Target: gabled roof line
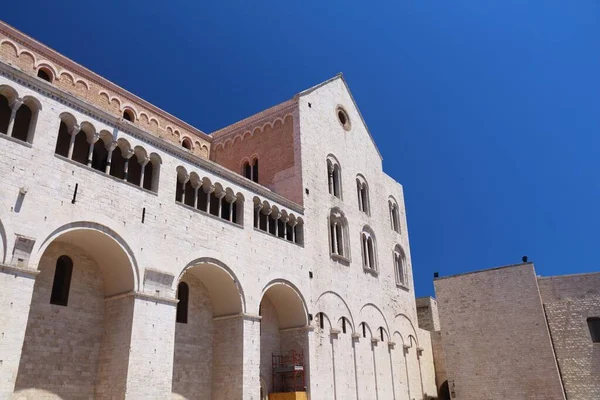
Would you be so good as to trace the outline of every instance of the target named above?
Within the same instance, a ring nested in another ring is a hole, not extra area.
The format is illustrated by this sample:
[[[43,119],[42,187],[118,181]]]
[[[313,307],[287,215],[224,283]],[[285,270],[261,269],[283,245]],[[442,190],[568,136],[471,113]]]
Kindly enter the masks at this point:
[[[383,158],[373,137],[360,110],[350,89],[342,73],[340,72],[333,77],[323,82],[301,92],[294,97],[299,97],[307,95],[320,88],[338,79],[341,79],[345,86],[345,87],[349,94],[362,122],[381,160],[383,161]]]

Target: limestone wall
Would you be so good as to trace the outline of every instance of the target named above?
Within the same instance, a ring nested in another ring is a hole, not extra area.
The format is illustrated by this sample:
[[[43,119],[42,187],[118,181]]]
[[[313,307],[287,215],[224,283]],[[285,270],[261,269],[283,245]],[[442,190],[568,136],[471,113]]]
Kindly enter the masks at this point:
[[[522,264],[437,279],[434,281],[439,310],[448,381],[457,398],[533,400],[565,399],[563,392],[541,301],[533,264]]]
[[[567,397],[571,400],[600,398],[600,345],[592,342],[587,321],[588,317],[600,317],[600,273],[586,274],[538,278],[538,283],[550,330]]]

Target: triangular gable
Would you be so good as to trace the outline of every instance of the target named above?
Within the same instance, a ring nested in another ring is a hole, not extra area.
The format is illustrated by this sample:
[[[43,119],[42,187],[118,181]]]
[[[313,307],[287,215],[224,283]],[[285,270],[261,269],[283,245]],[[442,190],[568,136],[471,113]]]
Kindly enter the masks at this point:
[[[297,94],[295,97],[301,97],[305,95],[309,94],[318,89],[340,78],[344,84],[347,91],[351,98],[355,108],[357,111],[361,121],[367,132],[381,160],[383,160],[381,153],[378,148],[377,144],[375,142],[358,106],[346,81],[344,78],[342,73],[338,73],[338,74],[331,78],[321,83],[303,91]]]

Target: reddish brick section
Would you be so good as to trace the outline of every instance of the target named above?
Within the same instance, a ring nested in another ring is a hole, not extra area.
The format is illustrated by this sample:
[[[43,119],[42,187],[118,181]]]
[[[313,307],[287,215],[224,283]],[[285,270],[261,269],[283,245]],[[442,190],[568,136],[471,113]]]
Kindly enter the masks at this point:
[[[560,400],[565,399],[540,296],[533,264],[529,263],[435,279],[434,283],[437,297],[447,373],[450,390],[455,392],[453,399]]]
[[[593,344],[587,321],[588,317],[600,317],[600,273],[538,278],[539,289],[545,309],[556,354],[568,400],[577,400],[600,399],[600,343]]]
[[[134,125],[158,137],[174,144],[180,145],[184,137],[188,137],[192,144],[192,152],[198,156],[207,159],[210,152],[211,140],[209,136],[171,115],[150,104],[92,72],[0,21],[0,61],[11,65],[32,76],[37,76],[38,70],[43,68],[51,73],[53,85],[106,112],[118,117],[122,117],[124,110],[128,109],[132,111],[135,118]]]
[[[222,135],[215,134],[211,157],[217,163],[235,172],[242,174],[243,160],[252,160],[255,156],[259,161],[258,183],[287,198],[302,205],[302,189],[299,176],[300,172],[296,163],[294,125],[294,118],[289,114],[282,117],[273,117],[273,122],[264,123],[264,125],[249,129],[246,125]]]

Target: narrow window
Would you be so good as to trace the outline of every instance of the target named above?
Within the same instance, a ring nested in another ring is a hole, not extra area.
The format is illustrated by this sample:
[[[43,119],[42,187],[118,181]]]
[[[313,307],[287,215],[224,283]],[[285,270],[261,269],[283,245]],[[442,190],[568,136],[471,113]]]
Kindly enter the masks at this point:
[[[51,295],[50,303],[56,305],[67,306],[72,275],[73,263],[70,257],[64,255],[59,257],[57,261]]]
[[[38,77],[46,81],[51,83],[52,81],[50,74],[45,70],[41,68],[38,70],[37,77]]]
[[[342,331],[345,335],[347,333],[346,324],[346,319],[344,318],[342,318]]]
[[[182,147],[187,148],[185,149],[190,150],[192,149],[192,145],[190,140],[188,138],[184,138],[182,142]]]
[[[592,340],[593,343],[600,343],[600,317],[589,317],[591,318],[587,318],[588,328],[589,326],[590,333]]]
[[[362,328],[363,338],[366,338],[366,324],[364,323],[362,323]]]
[[[65,122],[61,121],[59,129],[57,141],[55,149],[55,153],[64,157],[68,157],[69,150],[71,138],[68,127]]]
[[[337,253],[340,255],[344,256],[343,243],[343,238],[342,227],[339,223],[334,227],[336,228],[337,246]]]
[[[321,312],[319,314],[319,325],[320,329],[324,329],[324,314],[325,313]]]
[[[152,184],[153,180],[153,177],[154,165],[152,161],[149,161],[144,168],[144,175],[143,188],[149,190],[153,190]]]
[[[210,193],[210,208],[209,212],[210,214],[218,217],[219,215],[219,205],[220,201],[219,197],[217,197],[214,191]]]
[[[367,240],[368,258],[369,264],[369,268],[374,269],[375,265],[374,252],[373,240],[370,236]]]
[[[268,230],[270,234],[275,235],[276,231],[277,224],[277,220],[273,217],[273,214],[271,214],[267,217],[269,217],[269,230]]]
[[[178,286],[177,297],[178,300],[176,312],[176,322],[181,323],[187,324],[188,320],[189,293],[189,287],[185,282],[181,282]]]
[[[337,245],[335,225],[333,222],[330,224],[330,228],[331,246],[331,252],[332,254],[336,254],[337,247],[336,243]]]
[[[332,194],[334,193],[333,184],[334,184],[333,177],[333,167],[331,161],[328,160],[327,163],[327,169],[328,187],[329,193]]]
[[[336,164],[336,166],[334,166],[333,175],[333,192],[334,196],[340,198],[340,189],[339,168]]]
[[[133,122],[134,119],[133,114],[130,110],[124,110],[123,115],[122,114],[123,119],[128,121]]]
[[[176,184],[176,189],[175,198],[176,202],[183,202],[183,196],[185,189],[184,190],[184,185],[178,178]]]
[[[188,181],[185,185],[184,200],[184,204],[188,205],[189,206],[194,207],[195,203],[196,189],[192,186],[191,181]]]
[[[91,163],[92,168],[99,171],[104,173],[106,169],[106,165],[108,156],[108,151],[106,147],[106,144],[103,139],[98,139],[94,145],[92,155],[92,165]]]
[[[381,327],[379,328],[380,332],[380,338],[383,343],[384,340],[384,331],[383,327]]]
[[[252,168],[249,162],[245,162],[243,166],[243,171],[244,177],[246,177],[248,179],[252,179]]]
[[[208,212],[208,200],[209,194],[207,194],[204,190],[202,186],[201,185],[198,191],[198,196],[197,209],[201,210],[202,211]]]
[[[26,142],[28,142],[29,133],[33,115],[31,108],[27,104],[22,104],[18,109],[16,113],[15,118],[12,135],[13,138]]]
[[[8,129],[10,118],[12,111],[9,102],[8,98],[1,94],[0,95],[0,133],[8,134]]]
[[[366,235],[363,233],[361,236],[362,245],[363,265],[366,267],[368,267],[368,257],[367,242]]]
[[[258,159],[254,159],[253,161],[252,170],[252,180],[257,183],[259,182],[259,174],[258,176],[259,168]]]

